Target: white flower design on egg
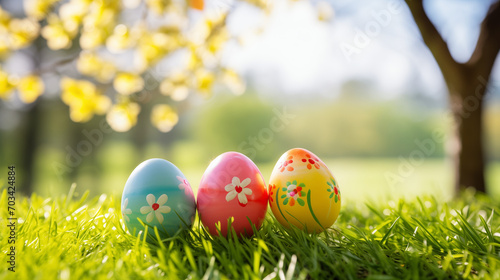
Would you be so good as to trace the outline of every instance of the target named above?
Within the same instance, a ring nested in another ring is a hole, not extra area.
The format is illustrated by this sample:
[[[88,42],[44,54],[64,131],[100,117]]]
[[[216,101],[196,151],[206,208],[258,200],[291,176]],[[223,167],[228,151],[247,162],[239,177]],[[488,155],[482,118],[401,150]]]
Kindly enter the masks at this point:
[[[237,196],[240,204],[247,204],[248,202],[247,195],[252,195],[252,190],[246,187],[250,184],[251,180],[250,178],[247,178],[240,182],[240,179],[237,177],[233,177],[232,182],[232,183],[225,186],[225,190],[229,193],[226,196],[226,201],[229,201],[228,202],[232,200]]]
[[[156,215],[156,217],[159,222],[159,223],[162,223],[164,219],[163,214],[168,214],[171,210],[172,209],[168,206],[163,206],[168,200],[168,196],[165,194],[163,194],[159,197],[157,202],[155,202],[156,200],[155,196],[152,194],[148,194],[146,197],[146,201],[148,202],[149,206],[143,206],[140,210],[141,214],[148,214],[146,218],[146,222],[151,223]]]
[[[130,222],[130,218],[126,215],[132,214],[132,210],[128,208],[127,209],[128,203],[128,198],[126,198],[124,202],[123,206],[121,210],[123,218],[126,222]]]

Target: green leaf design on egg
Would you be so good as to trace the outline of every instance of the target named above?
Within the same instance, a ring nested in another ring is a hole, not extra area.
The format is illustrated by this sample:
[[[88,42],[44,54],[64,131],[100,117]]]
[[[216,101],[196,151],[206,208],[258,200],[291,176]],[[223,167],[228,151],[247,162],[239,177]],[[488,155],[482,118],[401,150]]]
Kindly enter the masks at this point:
[[[305,204],[304,200],[303,200],[299,198],[298,197],[297,202],[300,204],[298,205],[304,206]]]
[[[287,205],[287,204],[289,200],[288,196],[285,200],[284,198],[283,205]],[[286,195],[285,194],[285,196],[286,196]]]

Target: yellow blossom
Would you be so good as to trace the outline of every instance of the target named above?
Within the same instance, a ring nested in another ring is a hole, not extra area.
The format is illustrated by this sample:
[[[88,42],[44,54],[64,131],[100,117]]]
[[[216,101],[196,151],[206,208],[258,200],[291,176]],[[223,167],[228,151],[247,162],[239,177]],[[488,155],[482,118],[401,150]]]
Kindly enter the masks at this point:
[[[106,46],[109,51],[114,53],[118,53],[122,51],[133,47],[137,45],[138,41],[142,41],[147,32],[143,24],[138,24],[130,28],[123,24],[118,24],[114,29],[112,35],[107,38],[106,42]]]
[[[19,92],[19,96],[22,102],[27,103],[31,103],[35,101],[44,91],[44,84],[41,78],[37,76],[33,75],[29,75],[20,79],[17,88]]]
[[[117,74],[114,80],[113,85],[114,89],[119,93],[125,95],[129,95],[133,93],[137,92],[143,89],[144,85],[144,81],[142,77],[136,74],[132,73],[121,73]]]
[[[160,85],[160,92],[164,95],[169,96],[175,101],[182,101],[188,96],[189,92],[189,88],[187,84],[187,76],[183,73],[177,73],[162,81]]]
[[[80,45],[82,49],[89,50],[95,49],[104,43],[104,42],[106,38],[106,32],[105,30],[97,29],[87,29],[81,34],[80,41]]]
[[[215,75],[211,72],[205,69],[201,68],[195,72],[195,76],[197,89],[200,93],[202,93],[206,95],[210,95],[213,84],[215,79]]]
[[[0,32],[0,60],[6,58],[10,52],[9,46],[5,36]]]
[[[16,80],[8,75],[9,74],[5,72],[0,69],[0,98],[5,99],[6,99],[11,95],[12,91],[15,87],[16,83]]]
[[[202,47],[209,51],[209,52],[213,54],[220,50],[222,46],[229,38],[229,33],[225,27],[225,23],[227,16],[227,12],[222,13],[218,13],[217,16],[208,17],[195,26],[190,37],[191,41],[197,48]]]
[[[178,28],[173,27],[171,28],[163,28],[158,30],[151,33],[145,33],[141,38],[138,43],[137,49],[136,62],[137,66],[141,71],[145,69],[158,61],[170,52],[180,47],[181,47],[182,43],[179,34]]]
[[[197,52],[197,48],[194,46],[190,46],[189,48],[190,52],[188,60],[188,66],[187,64],[188,69],[193,70],[203,66],[203,61],[199,54]]]
[[[104,83],[110,81],[116,73],[116,68],[112,63],[101,58],[96,53],[87,51],[82,51],[77,61],[77,68],[80,73],[84,75],[90,76],[95,78],[99,81]]]
[[[9,45],[10,38],[9,25],[11,20],[11,16],[10,15],[7,11],[3,10],[1,6],[0,7],[0,47],[1,51],[0,52],[2,56],[7,55],[10,49],[10,43]]]
[[[207,50],[211,52],[213,54],[221,50],[222,46],[227,42],[229,38],[229,34],[226,28],[224,27],[219,27],[219,29],[214,31],[214,33],[210,36],[206,42],[206,46]]]
[[[333,18],[334,12],[333,8],[332,8],[331,4],[326,1],[321,1],[316,5],[318,18],[321,21],[329,21]]]
[[[146,4],[150,10],[151,9],[154,12],[159,15],[161,15],[166,12],[170,5],[172,5],[172,0],[146,0]]]
[[[119,13],[119,1],[93,1],[89,8],[89,12],[85,16],[83,20],[83,24],[85,29],[94,29],[102,27],[109,27],[114,26],[117,14]]]
[[[14,49],[18,49],[23,48],[27,46],[38,36],[40,27],[37,21],[27,18],[22,19],[14,18],[9,22],[10,42],[10,46]]]
[[[113,130],[120,132],[125,132],[135,125],[137,121],[137,117],[140,111],[140,106],[136,103],[132,103],[127,102],[114,105],[107,114],[106,119],[109,124]]]
[[[270,12],[270,8],[271,6],[269,2],[273,3],[271,2],[273,1],[265,0],[244,0],[247,2],[267,12],[268,13]]]
[[[0,6],[0,25],[6,27],[7,27],[9,22],[10,22],[11,18],[10,14],[6,11]]]
[[[111,36],[107,38],[106,42],[106,46],[110,52],[117,53],[121,51],[131,47],[135,44],[138,37],[132,36],[132,32],[130,31],[128,27],[123,24],[119,24],[114,28],[114,32]]]
[[[59,15],[62,21],[65,30],[71,34],[76,34],[79,28],[83,21],[83,19],[88,12],[91,1],[89,0],[72,0],[66,3],[65,3],[60,7],[59,11]]]
[[[120,11],[120,1],[93,1],[89,8],[89,12],[85,16],[83,20],[83,27],[82,34],[80,38],[80,44],[83,49],[93,49],[104,44],[107,38],[112,32],[115,26],[116,18]]]
[[[48,23],[42,30],[42,35],[47,41],[48,47],[54,50],[65,49],[71,47],[74,35],[67,31],[63,25],[62,21],[55,15],[53,14],[48,17]]]
[[[59,0],[25,0],[23,1],[25,13],[30,17],[37,19],[35,20],[40,20],[44,19],[52,7],[54,3],[58,1]]]
[[[60,98],[68,106],[71,120],[78,122],[88,121],[96,114],[106,114],[106,119],[115,131],[127,131],[136,124],[141,105],[133,102],[146,85],[144,71],[161,61],[169,64],[172,59],[179,72],[169,75],[160,83],[159,92],[175,101],[185,100],[192,91],[206,96],[210,95],[216,79],[222,79],[233,92],[240,95],[245,89],[245,84],[234,71],[223,69],[219,66],[220,51],[231,37],[226,27],[227,9],[218,13],[200,13],[200,20],[192,18],[193,9],[203,10],[206,0],[22,0],[26,18],[15,18],[0,6],[0,60],[22,48],[32,45],[38,37],[43,37],[47,42],[48,47],[53,50],[70,49],[75,39],[79,50],[72,49],[71,53],[77,52],[76,67],[79,73],[88,77],[89,81],[62,77],[60,81]],[[30,75],[20,78],[2,71],[0,64],[0,98],[9,99],[16,90],[21,102],[34,103],[44,92],[47,86],[38,75]],[[168,132],[177,124],[179,117],[174,108],[165,104],[154,106],[150,116],[152,122],[161,132]],[[63,63],[72,68],[73,59],[69,58],[48,65],[41,70],[72,73],[70,69],[59,68]],[[103,84],[107,94],[111,83],[115,91],[116,105],[111,100],[97,84]],[[267,6],[268,0],[243,0],[259,6]],[[114,64],[122,55],[133,60],[124,62],[134,65]],[[184,60],[184,50],[188,52],[189,60]],[[110,52],[114,56],[109,60],[105,54]],[[123,13],[121,9],[134,9]],[[178,65],[177,58],[183,61]]]
[[[154,105],[151,116],[151,122],[162,132],[169,132],[178,122],[178,116],[176,112],[169,106],[165,104]]]
[[[94,84],[88,81],[82,80],[77,80],[65,77],[61,81],[61,98],[65,104],[67,104],[70,108],[70,118],[76,122],[84,122],[90,120],[94,114],[102,114],[106,112],[110,105],[111,101],[107,96],[101,95]]]

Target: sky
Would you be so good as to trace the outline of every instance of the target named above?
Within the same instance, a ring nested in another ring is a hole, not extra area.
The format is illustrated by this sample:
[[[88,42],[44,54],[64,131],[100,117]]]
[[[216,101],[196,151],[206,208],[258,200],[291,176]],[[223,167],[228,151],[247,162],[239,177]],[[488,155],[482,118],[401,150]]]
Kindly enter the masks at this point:
[[[278,91],[290,94],[321,92],[328,94],[339,89],[343,82],[358,79],[371,81],[384,96],[389,98],[407,92],[411,88],[428,95],[441,97],[446,90],[440,71],[430,52],[423,43],[417,28],[406,5],[402,1],[372,0],[338,0],[326,2],[333,7],[333,17],[327,22],[318,21],[317,2],[299,1],[274,0],[273,4],[275,8],[268,17],[263,17],[259,11],[244,5],[237,7],[229,21],[230,30],[235,34],[251,33],[252,24],[260,24],[266,27],[262,33],[249,39],[247,45],[234,44],[225,55],[225,63],[252,80],[254,87],[263,91]],[[431,19],[448,43],[451,52],[456,61],[465,62],[473,51],[479,32],[479,26],[491,1],[443,0],[425,1],[425,7]],[[213,0],[207,2],[207,8],[217,9],[231,7],[232,3],[228,0]],[[500,81],[500,68],[497,62],[493,75],[495,81]]]

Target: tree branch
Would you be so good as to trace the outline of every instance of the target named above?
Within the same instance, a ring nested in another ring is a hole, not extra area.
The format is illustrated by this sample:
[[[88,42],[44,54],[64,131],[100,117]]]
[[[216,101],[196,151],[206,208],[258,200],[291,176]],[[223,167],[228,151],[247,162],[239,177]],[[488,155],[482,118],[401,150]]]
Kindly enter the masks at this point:
[[[459,69],[461,65],[454,60],[445,41],[427,15],[424,9],[422,0],[405,0],[416,23],[424,42],[430,50],[439,66],[447,84],[453,83],[452,80],[458,75],[454,75],[454,72]]]
[[[55,71],[58,67],[65,65],[72,62],[79,57],[77,56],[72,56],[74,57],[70,57],[63,59],[60,60],[47,67],[42,68],[35,71],[34,74],[39,75],[46,73]]]
[[[481,25],[480,34],[474,51],[467,64],[475,68],[477,74],[483,76],[484,79],[488,80],[496,58],[500,50],[500,2],[497,1],[491,5],[487,14]]]

